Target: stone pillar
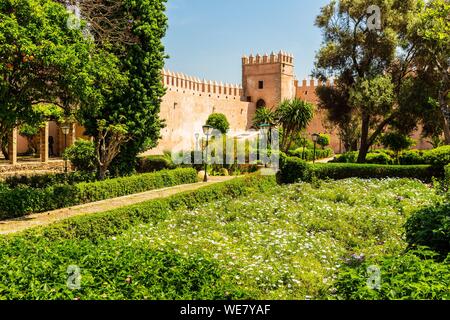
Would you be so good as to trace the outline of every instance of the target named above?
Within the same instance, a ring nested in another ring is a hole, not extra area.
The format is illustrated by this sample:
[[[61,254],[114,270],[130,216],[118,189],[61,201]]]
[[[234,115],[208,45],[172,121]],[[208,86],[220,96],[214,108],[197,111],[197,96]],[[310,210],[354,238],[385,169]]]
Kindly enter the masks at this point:
[[[49,124],[50,123],[46,122],[44,127],[40,129],[40,152],[41,162],[46,163],[49,161],[49,147],[48,143],[49,137]]]
[[[18,129],[16,128],[14,128],[10,134],[8,138],[8,152],[10,160],[10,164],[13,165],[17,165],[17,143]]]

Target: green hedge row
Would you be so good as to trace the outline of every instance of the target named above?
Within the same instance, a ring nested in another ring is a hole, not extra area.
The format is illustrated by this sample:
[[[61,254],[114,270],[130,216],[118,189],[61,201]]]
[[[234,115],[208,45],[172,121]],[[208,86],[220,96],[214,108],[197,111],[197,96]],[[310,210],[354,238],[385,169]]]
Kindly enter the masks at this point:
[[[169,156],[165,155],[161,155],[157,156],[149,156],[140,158],[138,162],[137,172],[142,173],[146,173],[164,170],[169,169],[175,169],[176,167],[172,160]]]
[[[302,158],[306,161],[313,161],[314,159],[314,150],[309,149],[305,149],[303,152],[303,148],[300,148],[289,152],[290,155],[294,157]],[[334,153],[332,149],[328,148],[324,149],[317,149],[316,152],[316,160],[329,158],[333,156]]]
[[[7,177],[5,180],[6,185],[11,188],[15,188],[21,186],[27,186],[33,188],[45,188],[53,185],[64,184],[74,184],[84,182],[92,182],[96,180],[96,173],[70,172],[72,173],[54,173],[27,175],[19,175]]]
[[[22,186],[13,189],[7,188],[3,188],[0,192],[0,219],[20,217],[28,214],[48,211],[107,199],[139,193],[156,189],[190,183],[198,182],[197,171],[192,169],[178,169],[170,171],[169,170],[114,179],[89,183],[82,183],[71,185],[57,185],[44,188],[33,188]]]
[[[310,181],[314,178],[321,179],[332,179],[337,180],[351,178],[361,178],[365,179],[376,178],[380,179],[387,178],[415,178],[424,181],[431,181],[433,177],[442,177],[440,170],[428,165],[404,166],[385,165],[363,164],[332,163],[324,164],[309,164],[299,158],[291,157],[281,157],[281,169],[277,177],[281,183],[293,183],[301,181]]]
[[[445,177],[444,182],[446,188],[450,193],[450,164],[448,165],[444,168],[445,173]]]
[[[13,235],[12,237],[20,236],[29,237],[44,238],[55,240],[65,239],[88,240],[95,242],[100,239],[104,239],[112,236],[121,234],[126,230],[138,224],[162,221],[168,217],[171,212],[180,209],[194,209],[208,202],[219,200],[236,198],[250,194],[255,191],[264,192],[272,188],[276,185],[276,181],[273,177],[254,174],[241,178],[237,178],[226,182],[204,187],[195,191],[186,192],[165,198],[148,201],[144,203],[118,209],[93,215],[75,217],[50,226],[32,229],[18,235]]]

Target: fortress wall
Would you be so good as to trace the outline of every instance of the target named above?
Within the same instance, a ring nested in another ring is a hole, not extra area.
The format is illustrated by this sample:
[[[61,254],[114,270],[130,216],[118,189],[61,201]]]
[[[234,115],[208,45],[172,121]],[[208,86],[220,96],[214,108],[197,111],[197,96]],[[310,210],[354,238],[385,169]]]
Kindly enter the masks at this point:
[[[312,122],[307,130],[310,135],[314,133],[326,133],[331,135],[331,143],[330,147],[334,150],[335,153],[339,153],[343,152],[339,137],[337,130],[333,130],[325,126],[326,115],[326,111],[320,109],[316,106],[316,114]],[[316,88],[323,84],[318,82],[317,80],[303,80],[300,85],[296,80],[296,97],[306,101],[312,103],[317,106],[319,101],[319,100],[316,94]],[[326,85],[331,85],[331,83],[327,81]]]
[[[242,89],[239,85],[219,84],[217,82],[205,81],[179,74],[174,74],[164,70],[164,83],[167,90],[166,94],[163,98],[161,105],[160,117],[165,120],[166,126],[161,132],[162,138],[157,148],[149,151],[147,154],[161,154],[165,151],[193,150],[194,146],[189,142],[184,144],[182,140],[194,141],[196,133],[202,135],[202,127],[211,113],[224,113],[230,123],[231,130],[243,131],[248,128],[250,114],[255,108],[254,103],[244,102],[241,97]]]

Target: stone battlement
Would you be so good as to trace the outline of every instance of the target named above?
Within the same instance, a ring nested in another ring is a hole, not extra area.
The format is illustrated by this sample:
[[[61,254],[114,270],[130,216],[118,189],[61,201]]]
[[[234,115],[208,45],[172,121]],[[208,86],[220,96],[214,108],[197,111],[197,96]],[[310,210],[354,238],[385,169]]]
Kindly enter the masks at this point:
[[[241,98],[243,95],[243,90],[241,85],[219,83],[215,81],[202,80],[198,78],[185,75],[186,74],[172,72],[164,69],[162,72],[164,85],[170,90],[174,89],[178,90],[189,91],[201,95],[202,93],[211,95],[224,96],[229,96],[237,98]]]
[[[269,55],[270,54],[266,54],[262,55],[258,54],[255,56],[252,55],[248,56],[244,56],[242,57],[242,61],[243,65],[264,64],[284,63],[286,64],[293,65],[294,63],[294,56],[291,54],[287,53],[283,51],[280,51],[277,55],[273,52]]]
[[[322,82],[317,80],[318,79],[312,79],[308,80],[304,79],[301,83],[297,80],[295,80],[295,87],[297,87],[299,91],[300,90],[315,90],[317,87],[325,85],[328,86],[332,86],[332,82],[329,80],[325,83]]]

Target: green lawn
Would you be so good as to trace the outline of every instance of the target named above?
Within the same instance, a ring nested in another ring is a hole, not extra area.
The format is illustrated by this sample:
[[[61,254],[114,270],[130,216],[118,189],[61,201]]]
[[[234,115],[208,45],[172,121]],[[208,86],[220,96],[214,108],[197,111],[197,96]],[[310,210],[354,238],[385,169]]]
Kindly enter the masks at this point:
[[[256,193],[234,200],[219,201],[207,204],[194,210],[179,210],[160,222],[136,226],[119,236],[101,240],[76,240],[49,241],[44,238],[24,237],[4,238],[0,240],[0,298],[39,299],[211,299],[238,298],[267,299],[306,299],[333,298],[333,283],[340,269],[352,255],[374,258],[401,253],[406,245],[403,239],[403,225],[411,212],[421,207],[430,205],[440,198],[429,186],[414,180],[366,180],[350,179],[343,181],[278,186],[263,194]],[[81,289],[72,291],[66,287],[68,265],[79,266],[82,274]]]

